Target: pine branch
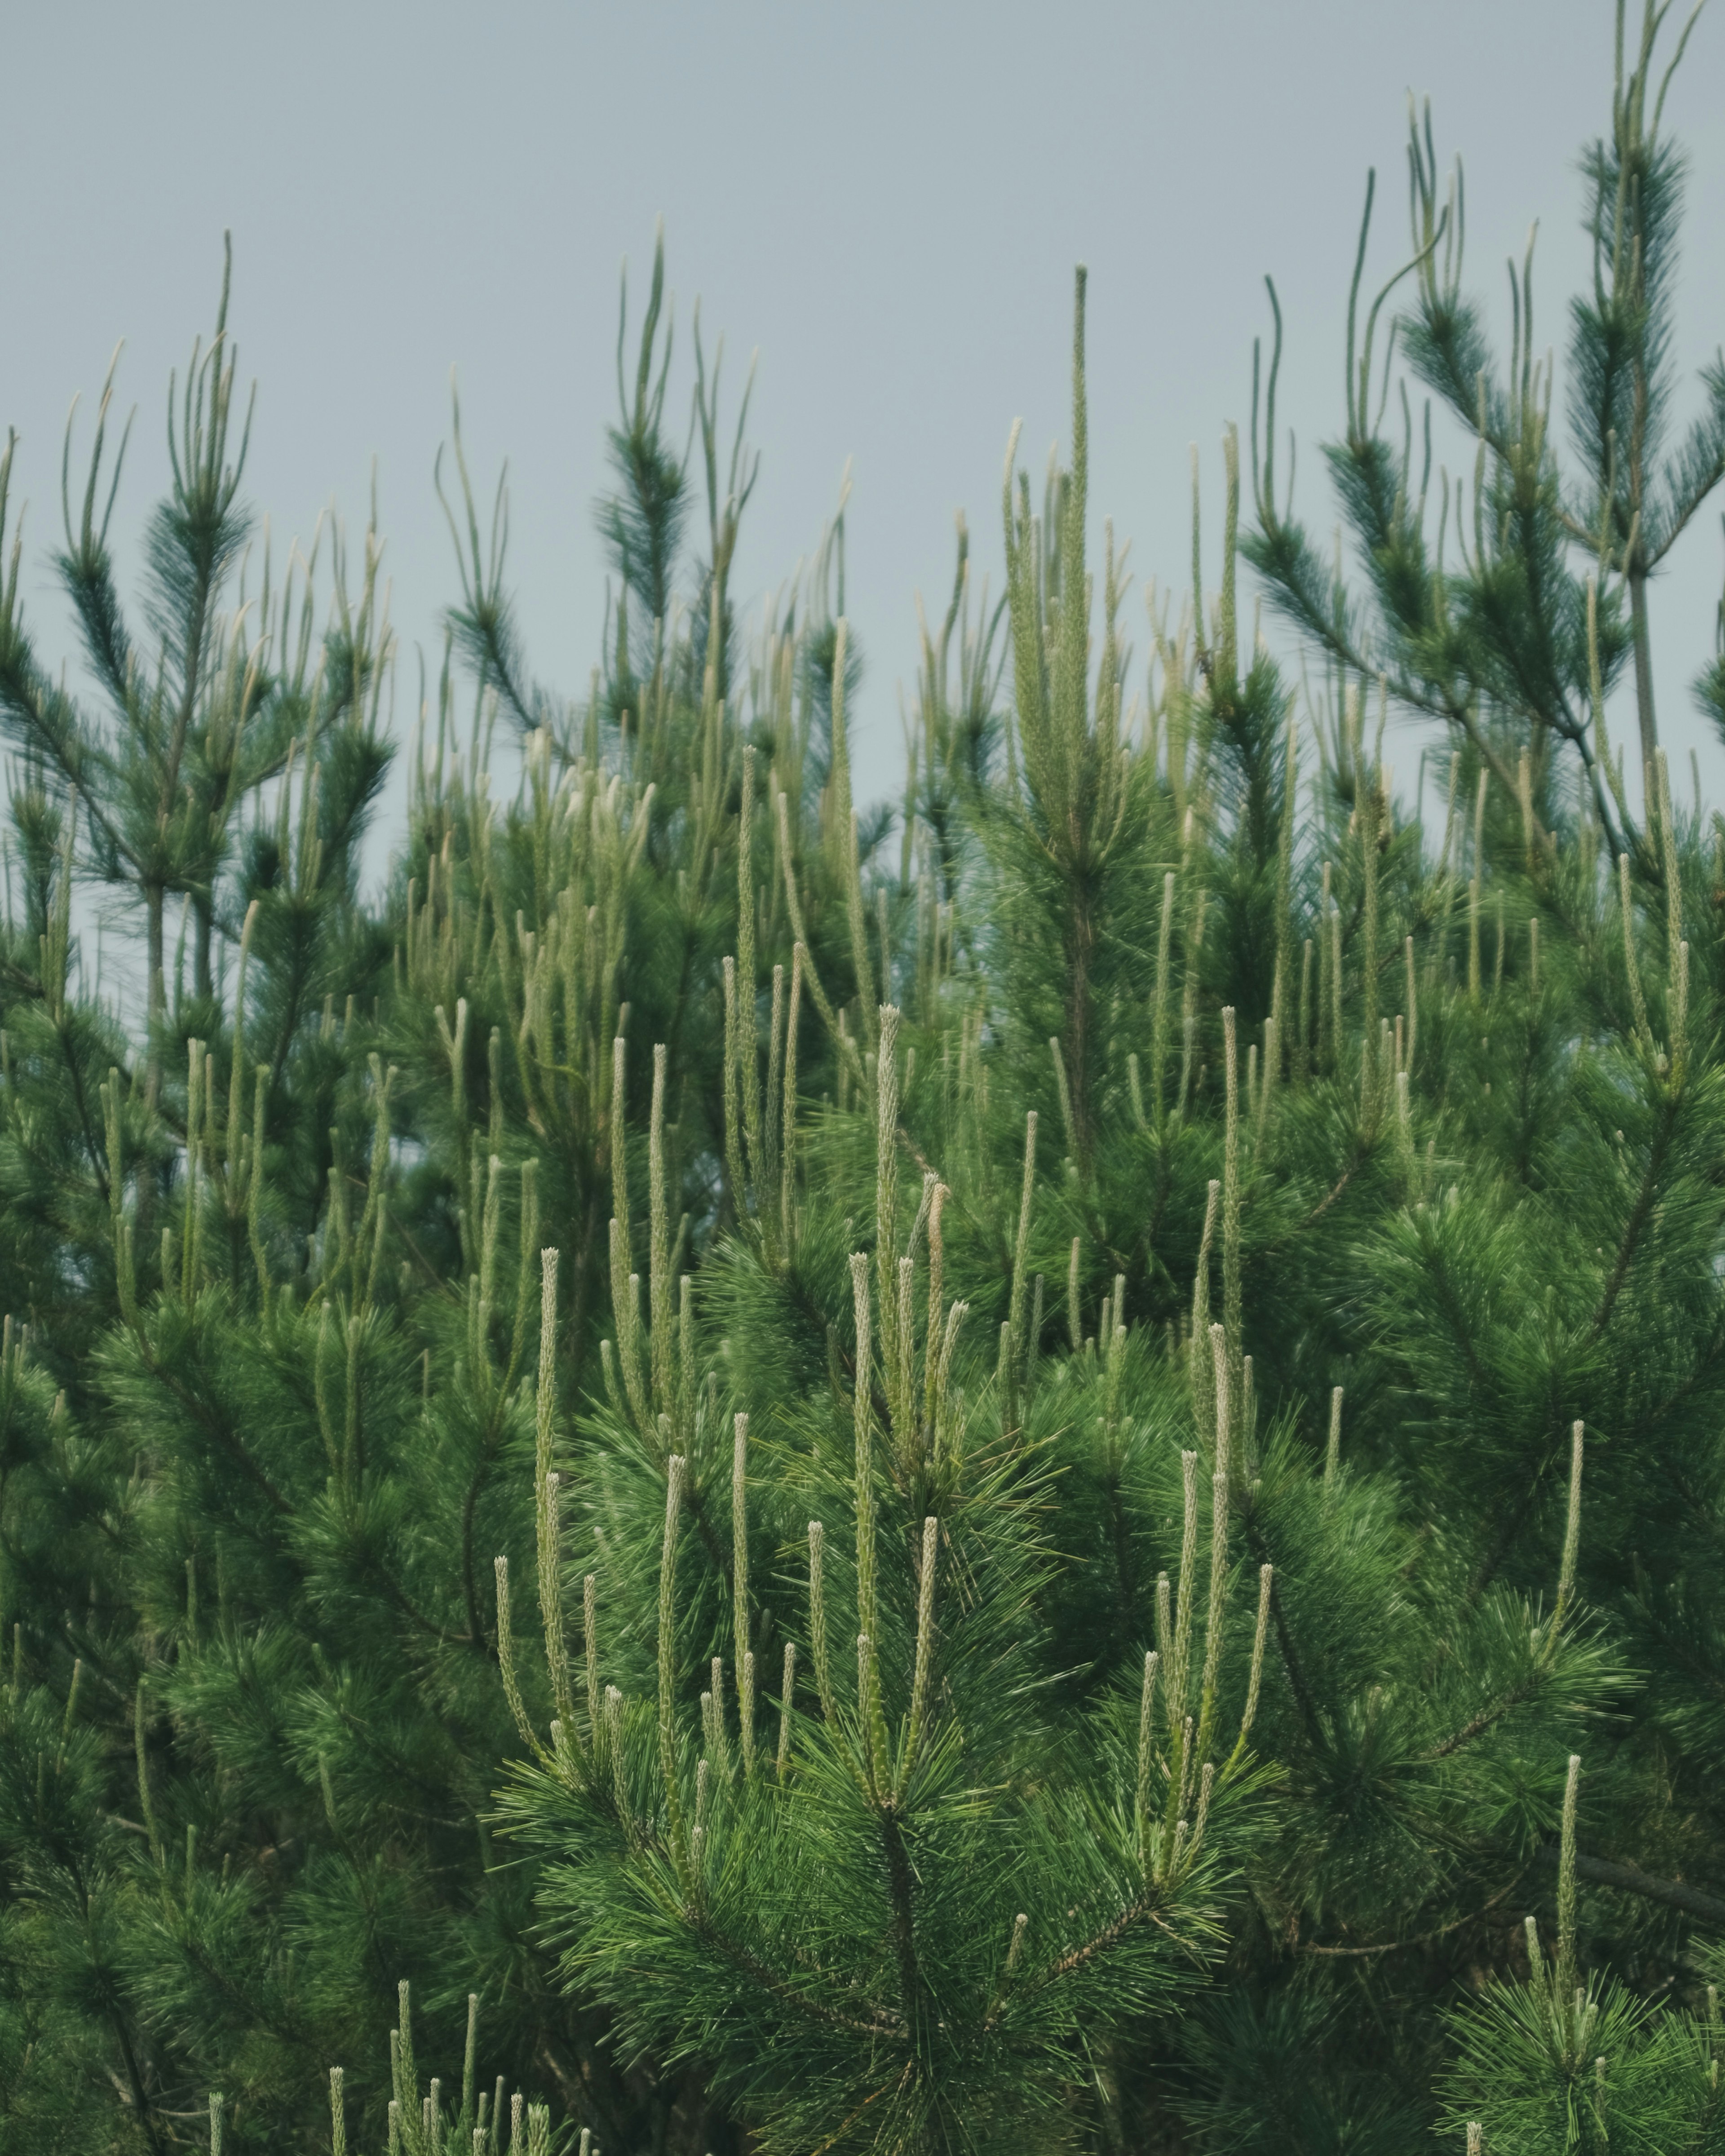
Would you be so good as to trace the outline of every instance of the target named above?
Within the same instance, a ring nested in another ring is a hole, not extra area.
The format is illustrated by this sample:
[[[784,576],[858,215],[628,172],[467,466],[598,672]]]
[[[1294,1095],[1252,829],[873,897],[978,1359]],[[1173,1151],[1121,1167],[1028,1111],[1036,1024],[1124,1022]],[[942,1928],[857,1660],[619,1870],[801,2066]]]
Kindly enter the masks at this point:
[[[1589,1338],[1596,1339],[1604,1332],[1626,1278],[1642,1232],[1651,1215],[1669,1146],[1675,1134],[1679,1111],[1679,1099],[1668,1095],[1663,1101],[1650,1148],[1648,1164],[1625,1224],[1614,1265],[1600,1302],[1589,1327]]]
[[[1574,1859],[1576,1872],[1580,1877],[1677,1910],[1712,1927],[1725,1928],[1725,1900],[1681,1881],[1667,1880],[1645,1872],[1638,1866],[1596,1858],[1578,1851]],[[1541,1846],[1535,1861],[1546,1868],[1557,1869],[1560,1853],[1555,1844]]]

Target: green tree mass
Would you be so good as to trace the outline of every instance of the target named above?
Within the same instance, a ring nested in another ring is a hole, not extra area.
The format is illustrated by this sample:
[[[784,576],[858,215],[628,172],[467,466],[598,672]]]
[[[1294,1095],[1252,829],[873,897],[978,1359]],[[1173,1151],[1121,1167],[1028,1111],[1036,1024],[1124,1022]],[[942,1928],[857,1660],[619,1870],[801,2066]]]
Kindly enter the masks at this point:
[[[1407,269],[1348,300],[1345,425],[1322,454],[1345,540],[1310,536],[1276,415],[1281,319],[1224,460],[1219,552],[1194,512],[1188,598],[1138,614],[1111,529],[1092,561],[1080,271],[1070,439],[1039,495],[1008,453],[1003,593],[979,587],[962,520],[950,603],[922,625],[901,798],[858,807],[848,730],[863,660],[845,621],[843,516],[757,629],[743,626],[729,579],[757,459],[699,335],[685,449],[660,251],[644,314],[624,313],[605,537],[612,624],[587,694],[536,680],[506,579],[506,498],[480,506],[456,426],[439,475],[459,574],[381,888],[362,869],[394,752],[377,532],[272,561],[242,488],[248,419],[226,311],[169,392],[172,477],[127,592],[107,542],[125,445],[110,402],[69,451],[57,572],[83,662],[64,678],[24,612],[10,448],[0,466],[0,712],[13,751],[0,1024],[0,2141],[8,2156],[372,2150],[398,2156],[743,2156],[1067,2149],[1123,2156],[1725,2152],[1725,820],[1668,771],[1655,706],[1647,589],[1725,473],[1725,365],[1685,385],[1670,362],[1682,161],[1661,112],[1681,44],[1653,4],[1620,35],[1609,124],[1581,166],[1592,280],[1568,311],[1563,396],[1533,334],[1532,261],[1517,269],[1507,358],[1464,283],[1462,189],[1413,115]],[[135,929],[136,978],[98,980],[90,924],[105,906]],[[1389,718],[1422,745],[1411,798],[1384,765]],[[1725,732],[1725,619],[1698,704]],[[1281,641],[1245,626],[1244,557]]]

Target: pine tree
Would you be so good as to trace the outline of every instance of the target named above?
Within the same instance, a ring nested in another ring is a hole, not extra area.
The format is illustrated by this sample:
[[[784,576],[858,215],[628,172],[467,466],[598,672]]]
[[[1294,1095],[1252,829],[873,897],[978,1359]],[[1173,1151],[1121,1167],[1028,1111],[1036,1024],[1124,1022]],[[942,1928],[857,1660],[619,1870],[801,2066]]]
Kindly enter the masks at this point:
[[[1494,369],[1424,119],[1410,141],[1414,262],[1403,313],[1351,306],[1345,434],[1327,455],[1365,585],[1353,593],[1307,536],[1276,465],[1274,356],[1246,446],[1224,441],[1219,581],[1209,584],[1195,481],[1192,591],[1131,675],[1124,547],[1091,574],[1081,271],[1069,442],[1037,505],[1009,451],[1002,598],[973,591],[967,528],[939,630],[926,624],[901,804],[858,806],[850,754],[860,664],[844,612],[843,504],[809,572],[751,631],[728,583],[757,461],[696,331],[691,470],[666,418],[674,362],[660,250],[634,344],[621,315],[606,649],[583,697],[536,680],[506,583],[507,494],[483,520],[455,418],[446,498],[459,565],[444,660],[409,750],[408,829],[378,894],[362,880],[393,659],[373,533],[254,574],[226,306],[174,400],[174,485],[151,526],[140,637],[107,552],[109,393],[59,561],[95,701],[59,686],[21,608],[17,531],[0,588],[0,712],[17,749],[0,993],[0,2123],[23,2150],[370,2147],[402,2155],[993,2147],[1399,2152],[1425,2136],[1504,2152],[1719,2147],[1725,1348],[1719,1216],[1725,825],[1677,805],[1653,723],[1645,586],[1724,467],[1717,382],[1685,448],[1663,450],[1679,159],[1662,130],[1662,8],[1649,8],[1583,177],[1599,276],[1572,313],[1574,456],[1561,469],[1522,271],[1509,366]],[[1475,436],[1469,501],[1384,440],[1385,345]],[[105,994],[83,954],[90,895],[136,892],[146,979],[135,1013]],[[1398,793],[1384,757],[1391,712],[1440,725],[1442,821]],[[1313,690],[1240,619],[1240,554],[1321,667]],[[1627,783],[1606,713],[1633,694],[1645,783]],[[491,791],[497,723],[521,751],[516,792]]]

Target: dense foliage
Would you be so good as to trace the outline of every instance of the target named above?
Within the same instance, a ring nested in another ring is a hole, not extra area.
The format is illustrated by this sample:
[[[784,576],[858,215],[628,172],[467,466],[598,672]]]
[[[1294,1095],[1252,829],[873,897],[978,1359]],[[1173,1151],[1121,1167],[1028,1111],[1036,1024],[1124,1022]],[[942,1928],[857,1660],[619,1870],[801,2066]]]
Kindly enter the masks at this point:
[[[1430,425],[1386,439],[1373,346],[1388,296],[1348,311],[1347,428],[1327,454],[1362,582],[1309,539],[1277,475],[1273,355],[1241,522],[1239,440],[1228,437],[1219,583],[1194,587],[1132,680],[1122,550],[1090,571],[1081,272],[1070,447],[1040,507],[1009,454],[1002,599],[974,589],[963,523],[950,608],[922,636],[902,801],[857,808],[846,723],[861,664],[843,617],[842,523],[754,634],[728,588],[756,461],[697,341],[692,461],[665,427],[670,336],[660,260],[611,434],[613,626],[589,696],[534,681],[503,581],[505,503],[484,528],[456,430],[445,489],[461,576],[444,663],[408,752],[408,826],[380,892],[364,887],[362,846],[390,770],[378,539],[259,563],[225,311],[170,398],[174,484],[148,526],[141,603],[126,603],[106,536],[118,473],[106,394],[56,559],[86,663],[74,694],[24,620],[15,536],[0,578],[0,711],[15,748],[0,1004],[0,2140],[24,2156],[203,2146],[498,2153],[1034,2148],[1258,2152],[1725,2150],[1717,1983],[1725,1963],[1725,820],[1674,797],[1653,707],[1647,582],[1725,470],[1725,372],[1663,464],[1678,183],[1649,9],[1584,172],[1598,275],[1570,316],[1571,470],[1561,463],[1522,272],[1507,367],[1462,290],[1459,182],[1442,203],[1429,120],[1411,133],[1413,282],[1391,346],[1471,436],[1466,490],[1432,468]],[[136,998],[104,994],[85,924],[116,900],[145,946]],[[1241,553],[1314,664],[1306,692],[1239,617]],[[1389,716],[1427,723],[1411,800],[1384,767]],[[1634,696],[1640,783],[1607,732],[1619,687]],[[1725,729],[1725,656],[1696,691]]]

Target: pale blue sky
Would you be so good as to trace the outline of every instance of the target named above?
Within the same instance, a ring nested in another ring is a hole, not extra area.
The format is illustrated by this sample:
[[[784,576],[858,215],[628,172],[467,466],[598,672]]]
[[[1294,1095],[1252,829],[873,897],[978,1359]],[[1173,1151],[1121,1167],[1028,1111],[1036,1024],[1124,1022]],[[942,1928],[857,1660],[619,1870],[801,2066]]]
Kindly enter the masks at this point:
[[[752,347],[761,353],[752,431],[763,459],[734,586],[746,602],[780,580],[814,544],[851,459],[848,608],[868,657],[860,762],[873,791],[897,779],[896,689],[915,667],[914,593],[943,593],[959,507],[998,583],[999,471],[1009,424],[1021,415],[1033,471],[1064,427],[1071,264],[1090,264],[1093,507],[1132,538],[1137,572],[1184,583],[1189,441],[1216,477],[1222,426],[1248,413],[1251,336],[1267,326],[1262,274],[1276,275],[1288,324],[1282,413],[1301,435],[1302,507],[1327,525],[1315,444],[1337,423],[1346,285],[1367,165],[1381,176],[1374,259],[1386,268],[1404,243],[1405,92],[1431,94],[1440,157],[1466,157],[1472,278],[1496,304],[1537,217],[1543,332],[1562,340],[1561,303],[1583,266],[1574,156],[1609,109],[1609,0],[1332,0],[907,6],[445,4],[263,7],[6,0],[8,212],[0,226],[0,418],[23,435],[16,482],[31,499],[31,603],[49,649],[67,648],[41,551],[57,536],[60,433],[72,392],[92,393],[122,335],[121,397],[141,408],[118,529],[124,551],[162,475],[165,383],[212,314],[224,225],[235,234],[233,332],[260,391],[248,490],[280,534],[308,532],[326,501],[361,516],[374,454],[403,654],[402,719],[413,696],[413,646],[433,646],[454,572],[429,475],[459,367],[470,451],[481,475],[511,464],[514,588],[536,671],[580,690],[599,644],[604,579],[589,508],[603,482],[620,256],[645,270],[655,215],[665,215],[682,357],[692,297],[738,375]],[[1725,333],[1725,15],[1702,20],[1669,111],[1694,159],[1682,283],[1681,357],[1692,368]],[[1725,554],[1716,514],[1696,530],[1654,598],[1663,731],[1679,756],[1701,742],[1709,793],[1725,798],[1725,753],[1702,736],[1686,685],[1709,651]]]

